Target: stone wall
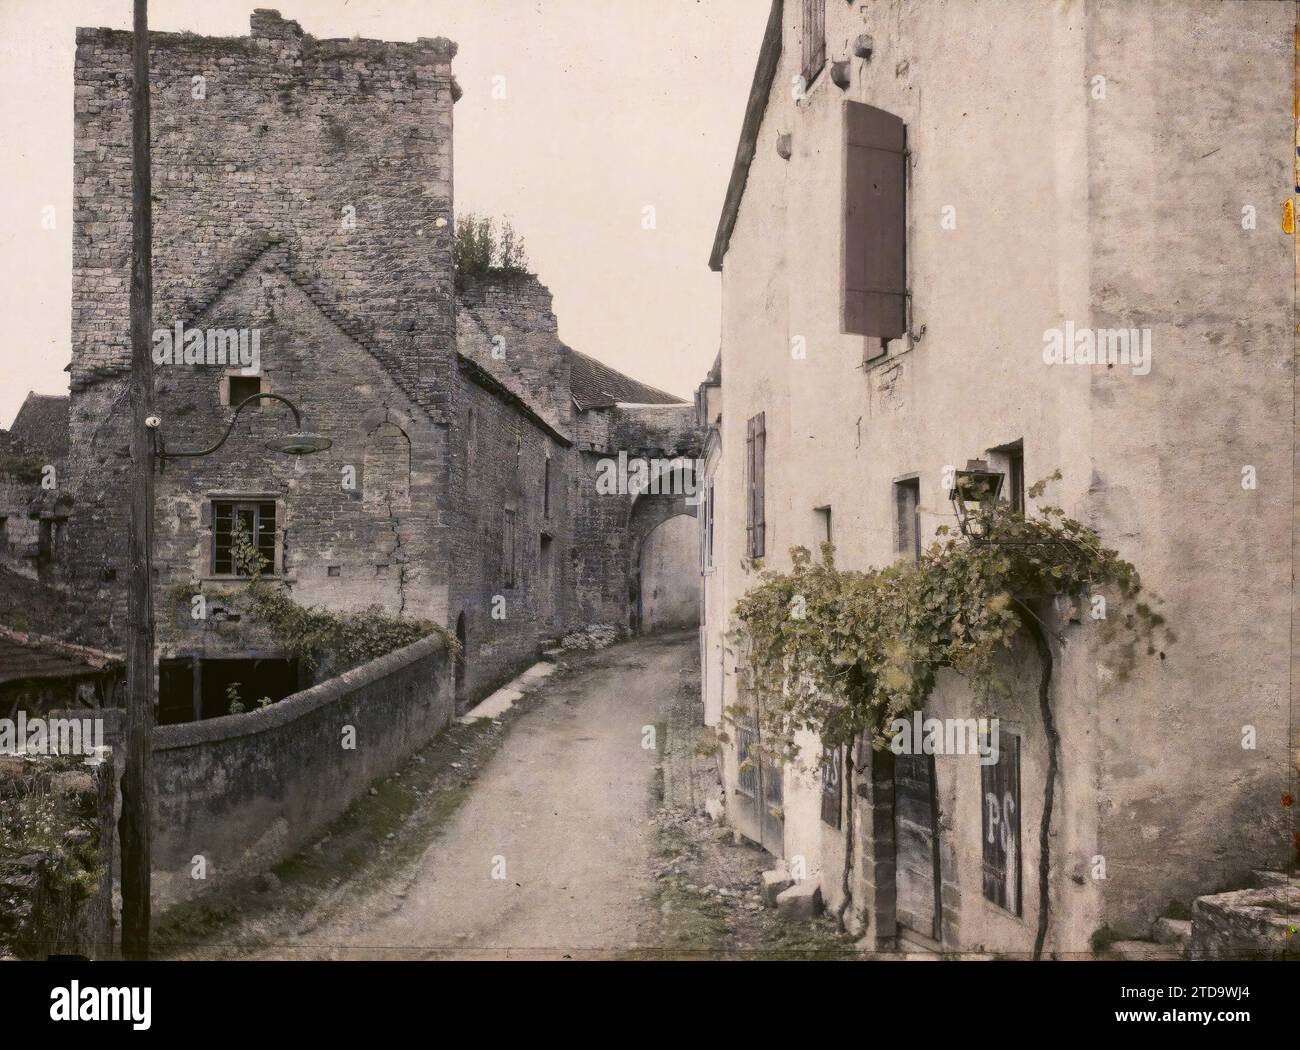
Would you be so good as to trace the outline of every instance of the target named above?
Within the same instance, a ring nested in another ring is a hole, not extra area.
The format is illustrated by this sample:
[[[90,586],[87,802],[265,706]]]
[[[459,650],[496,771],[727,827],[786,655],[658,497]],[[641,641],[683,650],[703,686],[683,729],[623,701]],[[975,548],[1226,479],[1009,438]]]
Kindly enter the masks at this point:
[[[567,439],[510,401],[508,393],[472,368],[463,373],[451,493],[456,525],[452,559],[455,570],[453,604],[448,627],[464,631],[465,649],[461,705],[474,701],[538,657],[540,641],[558,636],[571,618],[573,575],[571,567],[572,528],[571,453]]]
[[[271,385],[312,402],[295,368],[320,331],[380,363],[364,377],[344,371],[338,378],[352,400],[368,409],[383,406],[393,391],[372,387],[379,372],[431,421],[439,419],[449,393],[455,336],[451,254],[451,62],[456,46],[443,38],[394,43],[369,40],[317,40],[271,11],[257,11],[248,37],[216,38],[170,33],[151,34],[155,325],[195,324],[276,237],[307,286],[302,292],[325,319],[304,320],[305,306],[280,321],[263,348]],[[79,29],[76,48],[71,441],[75,450],[68,484],[78,503],[73,523],[74,562],[91,599],[120,604],[126,519],[125,398],[130,247],[130,33],[105,29]],[[208,408],[218,405],[222,370],[206,369],[181,379],[179,366],[160,378],[158,409],[174,447],[190,436],[174,426],[192,410],[195,435],[214,440]],[[226,298],[221,320],[251,327],[240,302]],[[313,382],[330,367],[321,348],[313,362]],[[270,288],[259,301],[278,306],[280,292]],[[441,469],[436,443],[424,450],[431,462]],[[319,403],[321,422],[335,422]]]
[[[155,900],[162,908],[234,879],[267,870],[319,834],[373,781],[389,774],[444,727],[452,716],[451,676],[444,643],[431,636],[260,710],[153,730],[155,802],[153,852]],[[206,878],[193,878],[200,857]]]
[[[31,829],[36,837],[53,834],[58,840],[55,848],[27,848],[2,825],[4,840],[0,842],[0,959],[7,953],[23,958],[43,959],[52,954],[84,955],[93,959],[111,958],[114,953],[112,906],[112,869],[116,848],[116,780],[112,750],[103,748],[90,763],[64,757],[0,756],[0,806],[6,807],[3,824],[7,824],[16,806],[44,799],[51,805],[48,827]]]

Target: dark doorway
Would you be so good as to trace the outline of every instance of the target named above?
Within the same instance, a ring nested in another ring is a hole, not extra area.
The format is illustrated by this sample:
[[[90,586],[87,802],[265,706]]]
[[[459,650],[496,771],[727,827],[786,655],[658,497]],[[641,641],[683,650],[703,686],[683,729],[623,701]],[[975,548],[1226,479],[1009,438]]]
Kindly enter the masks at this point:
[[[195,660],[191,656],[177,659],[164,659],[159,661],[159,685],[158,724],[165,725],[182,723],[196,720],[196,700],[193,687],[194,682]]]
[[[465,700],[466,667],[467,655],[467,636],[464,612],[458,615],[455,630],[455,635],[459,650],[455,658],[454,671],[455,706],[458,713],[462,710]]]
[[[894,764],[897,920],[900,932],[908,931],[936,944],[940,939],[940,868],[934,762],[933,755],[898,754]]]

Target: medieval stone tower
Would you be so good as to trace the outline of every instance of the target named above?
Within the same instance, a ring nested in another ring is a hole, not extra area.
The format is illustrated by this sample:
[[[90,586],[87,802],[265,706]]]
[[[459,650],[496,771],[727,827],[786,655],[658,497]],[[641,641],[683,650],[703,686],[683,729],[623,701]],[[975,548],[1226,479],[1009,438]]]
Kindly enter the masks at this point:
[[[238,515],[243,504],[273,506],[274,522],[256,520],[274,534],[273,571],[302,582],[298,593],[336,605],[380,604],[396,612],[445,618],[446,579],[441,567],[438,499],[448,467],[446,408],[456,378],[452,256],[452,61],[456,45],[441,37],[409,43],[315,39],[274,11],[257,10],[247,37],[217,38],[154,32],[151,46],[155,329],[257,331],[261,356],[255,367],[208,359],[155,365],[156,405],[168,448],[205,448],[223,432],[233,405],[258,390],[282,394],[300,404],[311,425],[330,432],[336,443],[329,456],[298,460],[265,451],[264,441],[292,427],[288,411],[272,401],[248,406],[222,452],[204,459],[172,461],[158,483],[156,560],[157,590],[229,571],[220,551],[209,557],[214,517]],[[124,459],[131,214],[130,33],[106,29],[78,30],[75,70],[75,206],[70,430],[73,448],[70,576],[89,599],[121,607],[128,460]],[[159,608],[160,640],[166,646],[169,611]],[[347,467],[357,483],[340,488]],[[365,564],[348,564],[362,550]]]

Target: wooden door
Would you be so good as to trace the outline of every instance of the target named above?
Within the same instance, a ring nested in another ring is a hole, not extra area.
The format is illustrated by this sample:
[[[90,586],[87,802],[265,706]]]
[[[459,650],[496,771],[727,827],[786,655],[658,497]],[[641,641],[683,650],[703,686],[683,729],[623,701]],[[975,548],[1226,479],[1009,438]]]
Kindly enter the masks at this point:
[[[896,755],[894,768],[897,920],[900,930],[909,930],[937,942],[941,940],[940,876],[937,810],[933,755]]]

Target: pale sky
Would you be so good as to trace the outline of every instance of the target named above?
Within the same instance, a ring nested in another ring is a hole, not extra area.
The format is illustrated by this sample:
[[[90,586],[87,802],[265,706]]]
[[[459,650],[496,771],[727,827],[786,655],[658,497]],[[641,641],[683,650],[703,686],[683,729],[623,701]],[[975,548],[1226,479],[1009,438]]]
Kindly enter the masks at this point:
[[[246,36],[251,10],[272,5],[315,36],[403,40],[443,35],[460,44],[452,69],[465,93],[455,109],[455,194],[457,210],[510,217],[526,242],[532,267],[553,292],[561,337],[572,346],[674,394],[688,396],[713,362],[719,336],[719,281],[706,266],[767,13],[768,0],[279,0],[151,0],[151,29]],[[66,393],[70,345],[73,64],[76,26],[131,27],[131,0],[0,0],[0,314],[8,319],[0,355],[0,425],[8,426],[27,392]],[[655,206],[657,229],[642,230],[643,206]],[[492,77],[505,76],[506,99],[491,99]],[[55,207],[56,230],[41,229],[42,207]]]

